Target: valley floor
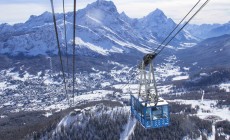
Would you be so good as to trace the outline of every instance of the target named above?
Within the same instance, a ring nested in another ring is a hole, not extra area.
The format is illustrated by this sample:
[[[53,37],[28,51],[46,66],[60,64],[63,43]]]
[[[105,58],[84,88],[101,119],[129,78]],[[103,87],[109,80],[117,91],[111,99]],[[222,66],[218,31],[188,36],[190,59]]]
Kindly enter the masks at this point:
[[[43,131],[48,130],[53,132],[57,124],[75,108],[69,108],[68,102],[60,79],[61,75],[58,73],[52,73],[48,70],[44,72],[38,72],[37,75],[29,74],[26,70],[21,73],[16,71],[16,73],[14,68],[0,71],[0,127],[1,125],[0,136],[3,139],[14,139],[13,135],[17,135],[20,139],[27,135],[28,137],[35,136],[37,137]],[[219,99],[213,99],[205,98],[210,95],[208,94],[197,99],[179,98],[186,95],[183,93],[189,92],[185,89],[175,89],[173,82],[184,80],[189,78],[188,72],[189,68],[184,67],[182,68],[176,65],[177,58],[173,55],[166,58],[164,63],[157,65],[156,71],[157,81],[159,83],[158,90],[162,95],[166,94],[173,97],[167,99],[171,105],[174,118],[174,121],[177,121],[175,115],[187,121],[182,115],[188,115],[189,117],[198,116],[199,119],[211,121],[212,127],[212,133],[202,132],[198,137],[205,137],[210,140],[214,138],[224,137],[229,138],[228,129],[220,126],[216,127],[216,124],[225,120],[229,122],[230,111],[228,106],[219,106]],[[92,68],[92,73],[85,72],[76,74],[76,82],[79,84],[77,88],[79,94],[69,100],[72,104],[74,98],[74,103],[76,107],[81,109],[94,106],[101,103],[107,106],[120,106],[118,107],[126,106],[126,112],[129,112],[129,104],[130,92],[137,93],[138,85],[132,83],[137,83],[133,77],[137,72],[133,68],[114,62],[108,62],[114,64],[122,69],[117,69],[115,68],[108,72]],[[132,132],[146,132],[140,126],[131,120],[130,125],[124,124],[121,125],[125,128],[119,136],[122,139],[127,139],[129,135],[133,140],[135,136]],[[224,89],[228,95],[229,82],[218,85],[214,85],[220,90]],[[181,109],[175,111],[173,107]],[[168,130],[173,129],[172,125]],[[70,93],[68,97],[73,97]],[[186,138],[185,134],[180,134],[182,135]],[[70,84],[72,81],[68,79]],[[71,93],[71,89],[67,90]],[[162,134],[160,130],[158,134]],[[128,77],[125,75],[131,75]]]

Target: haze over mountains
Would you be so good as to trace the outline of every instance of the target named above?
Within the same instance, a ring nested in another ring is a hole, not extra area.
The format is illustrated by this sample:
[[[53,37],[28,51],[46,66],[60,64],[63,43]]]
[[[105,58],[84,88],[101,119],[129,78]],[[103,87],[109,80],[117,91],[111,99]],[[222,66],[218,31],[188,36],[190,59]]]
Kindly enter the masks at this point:
[[[192,34],[197,37],[201,39],[206,39],[208,38],[220,36],[226,34],[230,34],[230,20],[228,23],[222,24],[208,24],[196,25],[192,24],[188,25],[186,29]]]
[[[204,68],[208,69],[215,68],[227,68],[230,66],[229,62],[230,52],[230,34],[226,34],[226,35],[219,36],[217,37],[209,38],[197,44],[196,46],[189,48],[183,50],[178,52],[178,59],[182,61],[184,66],[192,66],[192,68],[197,70],[197,68]]]

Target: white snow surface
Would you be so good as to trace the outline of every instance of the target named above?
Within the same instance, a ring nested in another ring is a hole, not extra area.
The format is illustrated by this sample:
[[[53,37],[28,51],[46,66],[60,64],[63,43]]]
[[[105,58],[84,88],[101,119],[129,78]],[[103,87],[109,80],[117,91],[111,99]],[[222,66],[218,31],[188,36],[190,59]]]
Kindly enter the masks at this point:
[[[200,108],[198,111],[197,116],[201,118],[202,119],[206,119],[210,116],[216,116],[222,119],[222,120],[226,120],[230,121],[230,109],[229,111],[228,107],[221,108],[221,109],[216,107],[212,107],[213,105],[215,106],[217,102],[216,100],[211,100],[203,99],[202,103],[201,100],[173,100],[173,102],[179,102],[185,104],[191,104],[194,109],[196,105],[197,106],[201,107]],[[206,112],[209,111],[211,112]]]
[[[0,119],[8,117],[9,116],[4,115],[0,115]]]
[[[75,96],[74,99],[75,104],[77,105],[81,104],[85,102],[95,101],[99,101],[105,99],[107,98],[105,98],[107,94],[112,94],[113,92],[114,91],[104,90],[94,90],[96,91],[91,91],[87,93],[86,93],[83,95]],[[66,98],[64,101],[59,103],[60,104],[55,104],[48,106],[47,106],[43,109],[48,110],[58,109],[58,111],[62,109],[65,109],[69,107],[67,103],[67,102]]]
[[[209,137],[207,138],[210,140],[215,140],[215,137],[216,131],[214,123],[212,126],[212,135]]]
[[[230,82],[226,82],[228,83],[223,83],[219,85],[220,90],[221,89],[223,89],[227,92],[230,92]]]
[[[171,79],[174,81],[183,80],[190,78],[189,77],[188,75],[187,75],[185,76],[177,76]]]
[[[48,117],[54,114],[50,111],[48,112],[47,112],[44,114],[42,114],[46,117]]]
[[[120,135],[120,140],[128,140],[130,135],[132,134],[135,128],[137,121],[136,119],[131,117],[131,114],[128,119],[128,122],[125,126],[125,131],[123,131]]]
[[[103,55],[108,55],[109,54],[107,50],[105,50],[99,46],[97,46],[88,42],[84,42],[81,38],[77,37],[76,36],[75,40],[77,44],[83,47],[83,46],[86,47],[91,50]]]
[[[185,68],[182,68],[176,65],[177,60],[178,61],[176,56],[174,55],[172,55],[170,56],[165,59],[166,61],[166,62],[156,66],[156,79],[157,83],[159,81],[165,81],[166,78],[171,77],[172,77],[172,80],[177,80],[186,79],[188,78],[188,74],[187,72],[183,72],[181,71]]]
[[[106,113],[111,115],[111,118],[113,118],[113,113],[117,111],[122,112],[128,112],[130,107],[119,107],[111,108],[107,110],[103,110],[103,113],[99,112],[96,111],[98,107],[96,106],[91,106],[93,107],[89,107],[82,109],[77,113],[73,115],[71,115],[71,113],[63,118],[59,123],[57,126],[55,131],[57,132],[61,132],[61,127],[68,128],[71,126],[72,128],[75,125],[86,125],[84,124],[88,121],[87,119],[89,118],[85,117],[83,119],[83,114],[87,112],[91,114],[93,114],[97,117],[98,117],[102,114]],[[125,125],[124,123],[124,127],[126,128],[124,132],[121,133],[120,138],[122,140],[127,140],[129,135],[132,133],[135,127],[136,121],[136,119],[129,119],[127,124]]]

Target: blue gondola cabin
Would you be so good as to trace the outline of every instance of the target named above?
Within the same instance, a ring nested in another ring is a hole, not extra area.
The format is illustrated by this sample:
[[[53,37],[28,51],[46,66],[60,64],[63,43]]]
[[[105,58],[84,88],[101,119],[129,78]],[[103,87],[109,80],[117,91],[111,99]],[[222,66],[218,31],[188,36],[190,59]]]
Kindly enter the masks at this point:
[[[170,116],[169,112],[168,103],[164,100],[161,98],[159,98],[158,103],[156,106],[152,103],[147,103],[140,98],[139,99],[137,95],[131,95],[130,101],[131,105],[131,113],[141,124],[144,128],[158,128],[162,127],[169,126],[170,122]]]

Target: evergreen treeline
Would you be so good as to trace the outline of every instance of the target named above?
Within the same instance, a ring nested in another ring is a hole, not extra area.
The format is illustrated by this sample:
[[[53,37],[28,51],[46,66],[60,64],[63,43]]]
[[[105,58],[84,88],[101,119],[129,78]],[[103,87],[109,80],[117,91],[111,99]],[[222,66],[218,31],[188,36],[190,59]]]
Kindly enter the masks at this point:
[[[217,138],[219,133],[223,133],[229,135],[230,135],[230,122],[226,120],[218,122],[215,124],[215,128],[217,133],[216,132],[216,136]]]
[[[197,87],[205,87],[213,85],[216,85],[221,83],[230,81],[230,70],[228,69],[223,69],[219,68],[217,69],[213,69],[207,72],[206,71],[207,75],[205,76],[200,76],[200,73],[194,75],[189,78],[191,80],[183,80],[174,82],[174,83],[177,87],[178,88],[185,88],[189,89]]]
[[[196,114],[197,113],[197,109],[199,109],[198,105],[196,108],[192,108],[192,105],[183,104],[175,102],[170,102],[169,104],[170,108],[170,112],[173,113],[179,113],[183,114],[181,113],[186,114]]]
[[[223,104],[227,105],[227,104],[230,99],[229,93],[222,90],[220,90],[214,87],[211,87],[207,88],[201,90],[205,90],[204,99],[217,100],[221,101],[224,100]],[[181,94],[163,94],[162,97],[167,100],[181,99],[186,100],[200,100],[202,96],[203,93],[202,93],[200,89],[197,90],[199,91],[186,91],[185,93]],[[226,101],[228,102],[225,102]]]
[[[31,135],[32,139],[54,140],[63,140],[67,139],[80,140],[120,140],[120,134],[124,131],[124,127],[127,123],[129,115],[129,111],[128,110],[112,108],[104,106],[102,107],[98,106],[93,112],[89,111],[89,112],[82,113],[82,117],[79,121],[75,121],[70,125],[66,126],[62,125],[56,128],[51,131],[50,130],[44,131],[38,135]],[[176,104],[172,104],[173,109],[173,113],[171,115],[171,123],[169,127],[160,128],[156,129],[145,129],[141,126],[139,122],[137,122],[134,132],[130,137],[130,140],[150,140],[148,139],[155,140],[164,140],[169,139],[180,140],[186,137],[190,138],[195,139],[201,136],[204,139],[206,139],[207,135],[210,135],[212,131],[212,121],[203,120],[195,116],[190,116],[189,114],[195,113],[196,109],[192,110],[191,106],[187,105],[180,104],[174,103]],[[71,113],[72,117],[73,116],[78,114]]]
[[[111,108],[106,107],[104,106],[103,108],[99,108],[94,112],[87,112],[82,114],[83,116],[82,121],[81,123],[77,123],[75,122],[69,126],[65,128],[63,124],[61,127],[61,132],[56,130],[51,133],[53,134],[47,133],[41,139],[63,140],[67,139],[76,140],[117,140],[120,138],[120,134],[122,133],[124,125],[127,124],[129,114],[128,112],[121,109],[116,109],[112,111]],[[108,111],[112,113],[110,113],[106,112]]]

